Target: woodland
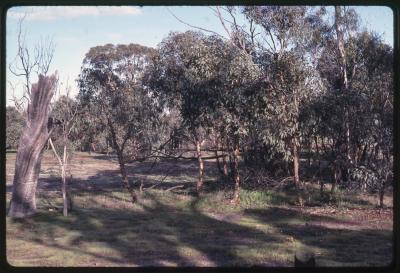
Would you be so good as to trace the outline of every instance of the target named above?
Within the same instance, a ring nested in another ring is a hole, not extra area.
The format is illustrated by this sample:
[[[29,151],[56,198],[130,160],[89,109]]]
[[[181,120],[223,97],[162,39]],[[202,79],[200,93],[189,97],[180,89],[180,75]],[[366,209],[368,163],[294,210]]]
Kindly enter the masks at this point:
[[[20,31],[17,57],[8,69],[24,81],[24,98],[14,98],[14,106],[6,106],[7,259],[13,265],[56,266],[293,266],[293,259],[299,259],[311,266],[387,266],[392,262],[393,188],[393,49],[376,33],[360,28],[359,18],[354,9],[342,6],[322,7],[292,6],[210,7],[226,31],[225,35],[195,26],[189,32],[170,32],[155,49],[134,43],[100,45],[90,48],[82,61],[81,71],[76,81],[79,92],[73,97],[68,83],[60,84],[56,74],[49,74],[49,68],[57,48],[51,43],[41,44],[32,52],[27,51]],[[30,83],[34,73],[39,74],[37,83]],[[239,16],[246,20],[238,24]]]

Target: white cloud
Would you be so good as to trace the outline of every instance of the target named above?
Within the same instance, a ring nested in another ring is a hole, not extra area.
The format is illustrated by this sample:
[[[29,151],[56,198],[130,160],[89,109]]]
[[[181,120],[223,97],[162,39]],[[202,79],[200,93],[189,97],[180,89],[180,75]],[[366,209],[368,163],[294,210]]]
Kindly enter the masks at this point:
[[[47,6],[45,7],[34,7],[21,11],[21,8],[16,11],[10,9],[7,14],[11,18],[22,18],[26,13],[26,20],[45,21],[49,21],[59,19],[70,18],[74,18],[84,16],[101,16],[124,15],[136,15],[141,13],[141,9],[139,7],[125,6],[111,6],[107,7],[89,6],[63,6],[57,7],[53,6],[49,7]]]

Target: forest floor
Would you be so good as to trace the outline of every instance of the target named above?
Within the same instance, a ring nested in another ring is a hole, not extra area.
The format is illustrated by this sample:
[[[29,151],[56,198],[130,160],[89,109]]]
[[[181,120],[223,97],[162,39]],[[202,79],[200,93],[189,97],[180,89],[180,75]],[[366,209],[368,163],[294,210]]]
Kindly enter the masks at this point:
[[[199,197],[193,194],[197,173],[196,161],[165,161],[154,166],[150,163],[134,163],[128,165],[128,170],[137,190],[142,182],[144,190],[137,204],[132,204],[126,191],[121,185],[117,162],[114,158],[100,154],[76,153],[72,161],[71,170],[73,178],[70,184],[74,206],[67,218],[62,215],[59,170],[55,159],[50,152],[45,152],[37,196],[38,214],[23,220],[6,219],[6,237],[7,259],[12,266],[209,266],[255,266],[293,267],[294,252],[314,252],[317,266],[388,266],[392,260],[393,215],[392,199],[389,194],[385,198],[387,207],[380,209],[376,207],[376,196],[340,193],[338,201],[330,204],[320,204],[310,201],[308,206],[300,207],[293,204],[295,196],[283,191],[255,190],[242,188],[240,205],[229,204],[231,191],[217,186],[218,178],[215,162],[209,161],[205,163],[206,180],[204,194]],[[6,171],[7,195],[7,207],[11,196],[14,171],[15,153],[7,153]]]

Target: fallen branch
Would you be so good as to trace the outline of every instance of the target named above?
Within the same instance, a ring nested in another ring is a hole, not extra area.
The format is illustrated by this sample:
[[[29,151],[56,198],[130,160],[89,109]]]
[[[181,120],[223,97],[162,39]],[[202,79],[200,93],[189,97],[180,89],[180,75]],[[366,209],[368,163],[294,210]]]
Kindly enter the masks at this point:
[[[181,188],[185,187],[183,186],[185,185],[179,185],[172,187],[165,190],[166,191],[170,191],[174,189]]]

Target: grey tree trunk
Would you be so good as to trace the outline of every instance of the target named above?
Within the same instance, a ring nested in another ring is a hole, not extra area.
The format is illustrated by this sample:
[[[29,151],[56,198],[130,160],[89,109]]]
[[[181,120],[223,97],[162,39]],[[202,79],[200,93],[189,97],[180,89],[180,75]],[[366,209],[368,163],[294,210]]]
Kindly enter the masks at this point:
[[[49,104],[53,96],[57,79],[55,75],[47,76],[39,75],[39,82],[32,85],[30,96],[30,103],[28,104],[25,128],[20,139],[16,157],[15,170],[12,195],[9,212],[9,216],[16,218],[22,218],[36,213],[36,200],[35,196],[38,179],[41,166],[41,162],[44,148],[49,136],[48,127]]]

